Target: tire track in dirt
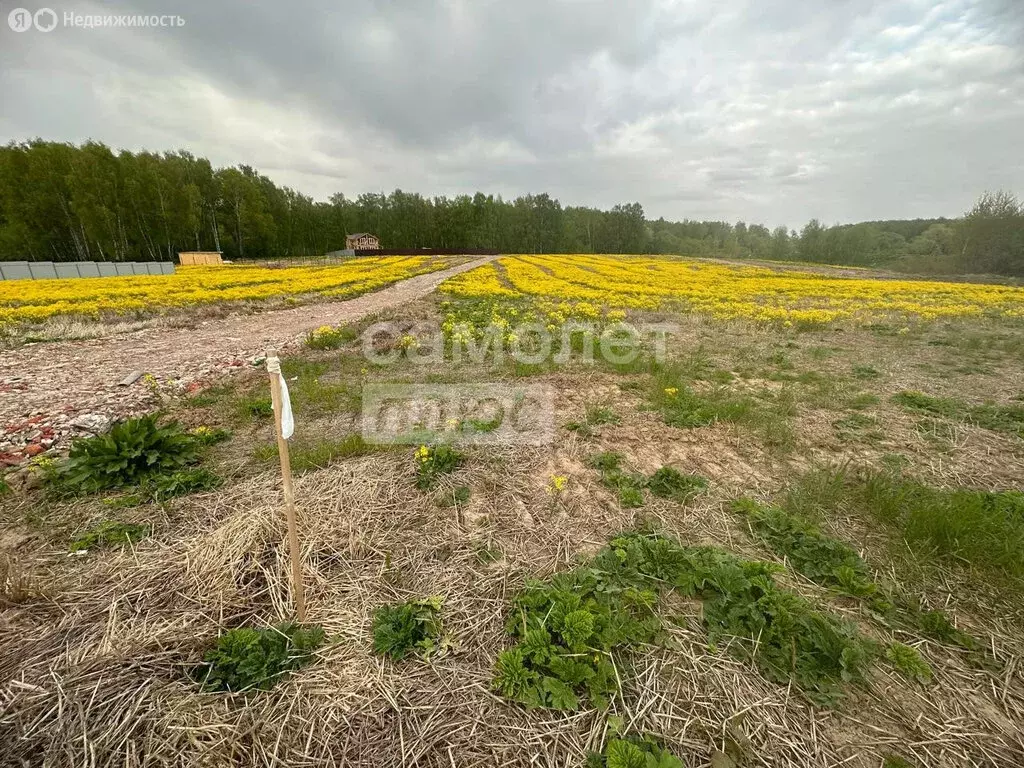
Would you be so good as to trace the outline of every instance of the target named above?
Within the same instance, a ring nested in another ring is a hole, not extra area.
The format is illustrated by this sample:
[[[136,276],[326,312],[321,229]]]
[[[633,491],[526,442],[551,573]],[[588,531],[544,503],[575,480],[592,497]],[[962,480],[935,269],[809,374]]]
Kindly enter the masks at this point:
[[[95,339],[28,344],[0,352],[0,465],[21,462],[27,445],[30,453],[62,443],[74,430],[70,423],[81,414],[98,413],[114,418],[150,410],[158,398],[142,379],[125,388],[118,383],[136,369],[152,375],[157,381],[183,387],[194,381],[218,377],[248,366],[251,359],[261,355],[269,347],[283,349],[298,343],[308,331],[321,325],[349,323],[429,295],[443,280],[495,260],[498,256],[487,256],[436,272],[415,276],[374,292],[343,301],[327,302],[207,321],[193,328],[150,328]]]

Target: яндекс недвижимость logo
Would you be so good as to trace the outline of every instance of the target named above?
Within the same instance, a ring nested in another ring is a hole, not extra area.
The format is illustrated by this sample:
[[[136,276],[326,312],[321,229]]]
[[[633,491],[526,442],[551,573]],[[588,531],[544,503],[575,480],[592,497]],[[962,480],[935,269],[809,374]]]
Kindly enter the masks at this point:
[[[57,25],[57,13],[49,8],[42,8],[33,13],[23,8],[15,8],[8,13],[8,25],[14,32],[24,32],[34,28],[42,32],[52,31]]]

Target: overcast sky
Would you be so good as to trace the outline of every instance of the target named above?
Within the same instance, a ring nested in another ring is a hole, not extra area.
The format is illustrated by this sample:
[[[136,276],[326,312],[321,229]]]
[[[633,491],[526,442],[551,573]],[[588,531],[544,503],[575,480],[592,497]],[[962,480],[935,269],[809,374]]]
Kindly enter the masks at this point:
[[[119,148],[159,150],[185,148],[220,165],[245,163],[317,199],[398,188],[430,194],[549,192],[565,203],[601,206],[639,200],[650,217],[741,220],[798,226],[813,216],[828,222],[960,214],[986,188],[1024,192],[1024,0],[318,0],[311,2],[216,0],[124,0],[101,3],[50,4],[62,21],[51,32],[0,30],[0,139],[98,140]],[[185,19],[182,27],[88,29],[63,26],[63,14],[176,14]],[[3,21],[17,5],[36,12],[39,4],[4,2]]]

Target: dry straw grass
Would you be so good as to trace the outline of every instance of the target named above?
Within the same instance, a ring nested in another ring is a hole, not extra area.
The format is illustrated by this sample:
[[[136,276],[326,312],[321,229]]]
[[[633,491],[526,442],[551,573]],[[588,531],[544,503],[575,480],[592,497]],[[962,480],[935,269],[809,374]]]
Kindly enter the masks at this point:
[[[0,762],[6,765],[187,766],[202,765],[319,766],[577,766],[609,736],[605,712],[527,712],[490,692],[493,661],[505,644],[502,628],[509,599],[528,575],[546,575],[597,549],[611,534],[637,524],[637,511],[621,510],[582,463],[598,445],[571,438],[560,449],[481,450],[446,484],[471,484],[474,496],[463,510],[439,508],[433,495],[414,490],[410,457],[397,453],[354,459],[297,479],[310,621],[322,624],[331,637],[312,665],[281,682],[272,692],[243,695],[202,693],[184,675],[222,628],[273,623],[288,616],[289,590],[275,476],[266,472],[216,492],[176,501],[154,537],[131,549],[68,563],[59,549],[39,547],[36,562],[21,564],[44,589],[6,607],[1,628]],[[610,708],[632,729],[661,733],[690,766],[704,765],[712,751],[741,735],[751,766],[879,766],[883,754],[899,752],[929,765],[1015,765],[1024,760],[1019,644],[1009,636],[999,639],[1000,672],[973,669],[951,652],[925,647],[942,687],[919,690],[883,671],[838,712],[811,708],[797,692],[770,683],[723,648],[709,649],[694,606],[674,606],[695,619],[673,630],[669,647],[644,649],[621,672],[625,686]],[[382,603],[431,594],[445,596],[444,618],[456,647],[431,663],[392,664],[370,653],[371,612]],[[756,552],[725,511],[718,491],[687,508],[653,499],[638,513],[690,542],[715,541]],[[561,502],[552,502],[543,485],[554,471],[570,471],[571,485]],[[504,554],[496,563],[478,556],[483,547]]]
[[[490,688],[495,657],[507,645],[503,629],[509,602],[528,576],[546,576],[596,552],[613,534],[648,521],[690,544],[717,544],[748,558],[770,559],[725,506],[740,493],[763,497],[779,490],[793,473],[837,454],[830,426],[835,414],[802,411],[795,421],[800,449],[785,457],[766,451],[735,425],[721,424],[685,431],[666,427],[653,413],[638,411],[643,395],[620,388],[625,378],[577,370],[544,377],[560,391],[558,423],[583,420],[587,405],[608,405],[622,418],[588,437],[562,431],[552,448],[480,448],[433,493],[415,490],[411,448],[350,459],[296,478],[310,623],[322,623],[330,638],[312,663],[266,692],[238,695],[201,692],[186,674],[224,628],[273,624],[289,617],[290,593],[277,475],[267,470],[254,475],[244,456],[261,433],[238,434],[226,450],[233,480],[214,492],[173,501],[154,519],[155,535],[128,549],[71,560],[65,553],[68,530],[103,511],[97,502],[51,512],[46,534],[24,528],[25,507],[6,510],[0,562],[0,765],[105,766],[578,766],[610,737],[608,714],[620,716],[628,730],[658,733],[688,767],[706,766],[713,752],[739,743],[747,766],[877,766],[894,753],[927,767],[1024,765],[1024,641],[1020,606],[950,570],[928,584],[908,583],[896,565],[877,574],[933,607],[943,607],[987,646],[981,654],[954,649],[867,620],[857,606],[789,572],[779,581],[853,620],[876,639],[914,644],[931,665],[937,681],[927,688],[909,683],[882,664],[837,710],[814,708],[795,690],[769,682],[725,645],[709,648],[696,603],[666,598],[666,610],[685,617],[664,647],[646,647],[621,662],[622,691],[607,712],[528,712],[499,698]],[[869,464],[898,447],[932,483],[998,485],[1019,474],[1020,444],[976,429],[959,435],[956,450],[940,456],[917,435],[911,417],[883,403],[887,441],[840,454]],[[371,654],[370,627],[374,610],[385,603],[429,595],[445,597],[443,617],[455,647],[431,662],[392,663]],[[602,449],[624,452],[629,468],[649,474],[665,463],[710,479],[710,491],[684,506],[648,496],[643,509],[623,510],[585,460]],[[709,343],[733,358],[716,364],[732,369],[748,362],[743,347],[770,348],[775,337],[736,323],[711,324],[683,318],[683,348]],[[857,361],[883,370],[885,394],[918,385],[901,350],[867,346],[817,365],[841,374]],[[862,521],[835,516],[832,532],[859,546],[876,567],[889,563],[889,542]],[[443,508],[437,501],[461,484],[473,489],[467,505]],[[569,486],[556,501],[544,489],[552,475],[568,476]],[[975,386],[1006,387],[1006,377],[974,377]],[[804,345],[833,343],[823,335],[801,339]]]

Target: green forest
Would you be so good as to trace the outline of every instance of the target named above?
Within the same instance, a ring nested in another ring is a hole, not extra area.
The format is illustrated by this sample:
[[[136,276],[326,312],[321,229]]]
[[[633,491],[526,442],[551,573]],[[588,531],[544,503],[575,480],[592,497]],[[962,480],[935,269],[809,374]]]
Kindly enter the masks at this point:
[[[115,151],[100,143],[69,144],[37,140],[0,147],[0,260],[165,260],[184,250],[219,250],[230,260],[315,256],[343,248],[346,232],[370,231],[378,235],[384,248],[487,248],[509,253],[656,253],[886,267],[921,274],[983,274],[1024,276],[1024,205],[1010,192],[985,193],[961,218],[878,221],[828,226],[814,219],[798,231],[741,222],[648,220],[640,203],[621,204],[605,211],[562,204],[547,194],[527,195],[510,200],[481,193],[451,197],[430,197],[398,190],[388,194],[367,193],[351,199],[340,192],[324,203],[276,183],[249,166],[214,169],[209,161],[183,151],[162,153]]]

